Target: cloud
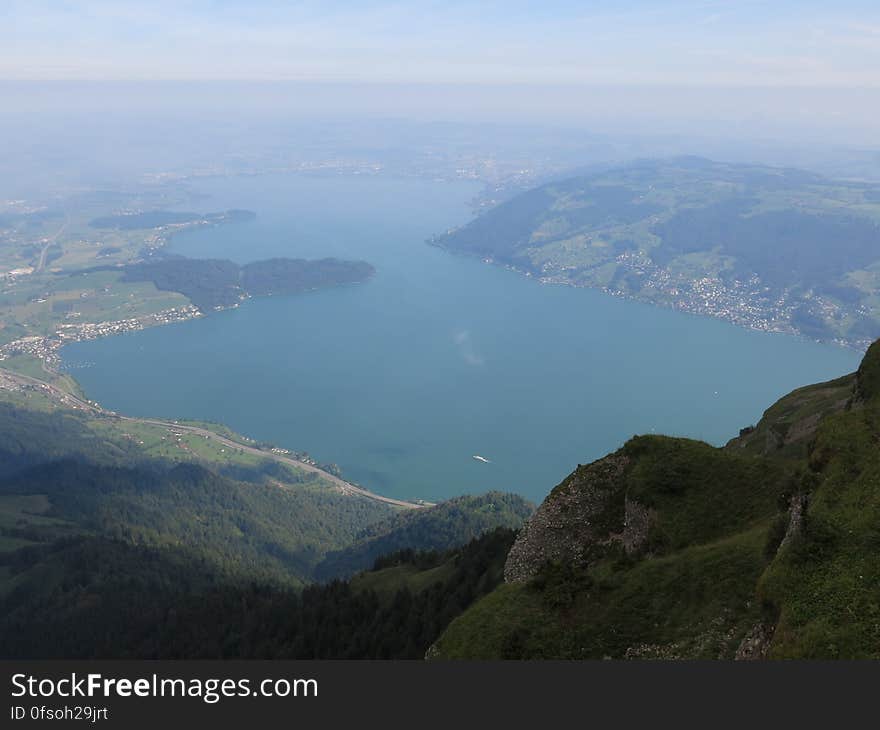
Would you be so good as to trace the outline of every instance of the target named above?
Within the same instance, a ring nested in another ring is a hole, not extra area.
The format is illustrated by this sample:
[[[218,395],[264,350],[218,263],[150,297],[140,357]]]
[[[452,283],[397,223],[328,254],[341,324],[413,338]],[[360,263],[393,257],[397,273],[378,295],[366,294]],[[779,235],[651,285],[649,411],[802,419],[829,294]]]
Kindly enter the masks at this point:
[[[462,358],[468,365],[475,366],[483,366],[486,362],[476,351],[471,340],[471,336],[469,330],[461,330],[454,333],[453,340],[457,347]]]
[[[875,43],[880,14],[856,0],[841,0],[832,7],[810,0],[773,2],[674,0],[663,4],[645,0],[531,3],[514,0],[475,3],[389,0],[357,3],[309,0],[293,3],[276,0],[83,0],[74,4],[42,0],[5,0],[0,6],[0,77],[23,78],[290,79],[321,81],[562,84],[571,83],[743,84],[880,84],[875,70],[880,64],[880,50]],[[835,40],[819,38],[812,29],[834,30]],[[778,56],[795,59],[794,65],[779,62]]]

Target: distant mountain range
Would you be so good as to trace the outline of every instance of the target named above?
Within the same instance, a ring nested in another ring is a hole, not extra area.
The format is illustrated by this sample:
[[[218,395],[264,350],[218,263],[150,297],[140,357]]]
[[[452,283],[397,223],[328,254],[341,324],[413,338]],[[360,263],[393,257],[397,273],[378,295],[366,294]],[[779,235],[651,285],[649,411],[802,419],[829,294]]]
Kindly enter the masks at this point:
[[[880,334],[880,185],[832,180],[808,172],[762,166],[725,164],[691,156],[661,161],[643,161],[619,168],[551,182],[502,202],[467,225],[435,238],[433,242],[450,250],[470,254],[517,269],[546,282],[592,287],[654,303],[717,317],[759,329],[795,332],[820,340],[837,340],[864,347]]]

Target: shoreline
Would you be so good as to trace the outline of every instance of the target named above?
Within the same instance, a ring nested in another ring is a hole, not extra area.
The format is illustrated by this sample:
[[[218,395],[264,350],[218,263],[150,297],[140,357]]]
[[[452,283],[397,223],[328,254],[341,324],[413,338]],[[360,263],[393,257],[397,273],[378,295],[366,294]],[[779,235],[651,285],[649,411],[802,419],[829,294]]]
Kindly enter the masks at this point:
[[[426,244],[437,248],[451,255],[465,257],[493,267],[513,272],[526,279],[530,279],[543,286],[562,286],[593,291],[615,298],[689,315],[722,321],[742,329],[774,335],[785,335],[820,345],[833,346],[863,354],[873,341],[869,339],[862,341],[835,339],[819,339],[813,338],[792,327],[778,326],[759,327],[739,320],[732,314],[725,315],[713,313],[689,306],[684,302],[674,301],[670,302],[654,300],[650,298],[604,287],[581,284],[562,278],[557,278],[522,268],[471,252],[458,250],[444,245],[440,240],[442,236],[426,239]]]
[[[7,378],[20,386],[37,388],[52,399],[65,406],[115,421],[142,423],[185,432],[211,439],[225,446],[237,449],[318,475],[345,495],[367,499],[403,509],[423,509],[434,505],[434,503],[423,501],[410,501],[384,496],[341,478],[313,464],[282,454],[258,448],[219,434],[209,429],[156,418],[142,418],[122,415],[105,409],[93,401],[86,400],[45,381],[15,372],[0,366],[0,388],[3,388],[3,379]]]
[[[0,364],[9,357],[20,355],[26,355],[39,359],[44,366],[57,374],[61,360],[58,351],[66,345],[145,329],[203,317],[204,313],[192,304],[188,304],[151,314],[119,320],[109,320],[102,322],[92,322],[73,324],[63,324],[51,335],[36,335],[19,338],[0,347]]]

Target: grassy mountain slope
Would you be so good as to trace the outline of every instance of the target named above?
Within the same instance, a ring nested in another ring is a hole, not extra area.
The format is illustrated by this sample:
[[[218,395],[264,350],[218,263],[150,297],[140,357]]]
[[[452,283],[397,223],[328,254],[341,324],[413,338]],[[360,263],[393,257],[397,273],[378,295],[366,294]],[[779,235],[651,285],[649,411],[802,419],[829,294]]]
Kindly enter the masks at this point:
[[[834,380],[800,388],[782,398],[765,412],[757,426],[743,429],[738,437],[731,440],[727,445],[728,449],[758,455],[773,455],[801,459],[806,457],[810,445],[820,424],[828,416],[843,410],[850,405],[853,396],[856,374],[851,374]]]
[[[880,343],[873,344],[858,371],[852,408],[828,418],[821,426],[809,454],[810,474],[803,486],[807,504],[789,548],[781,552],[761,580],[758,591],[762,599],[780,611],[770,652],[772,657],[839,657],[880,658],[880,477]]]
[[[880,658],[880,449],[880,342],[870,348],[857,375],[794,392],[769,409],[759,424],[721,450],[683,439],[639,436],[613,455],[577,470],[549,495],[514,543],[505,566],[505,583],[454,621],[431,651],[444,658],[623,657],[705,658]]]

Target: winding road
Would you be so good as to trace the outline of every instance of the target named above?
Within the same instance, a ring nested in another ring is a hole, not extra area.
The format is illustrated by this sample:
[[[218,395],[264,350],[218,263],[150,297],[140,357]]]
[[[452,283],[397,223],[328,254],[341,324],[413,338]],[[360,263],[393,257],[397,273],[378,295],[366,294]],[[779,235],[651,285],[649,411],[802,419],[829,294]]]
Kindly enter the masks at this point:
[[[56,386],[41,380],[0,368],[0,388],[4,378],[23,386],[38,388],[63,405],[84,410],[105,418],[158,426],[177,431],[190,433],[210,439],[225,446],[279,462],[310,473],[315,473],[345,494],[372,500],[405,509],[416,509],[432,506],[429,502],[412,502],[383,496],[346,481],[316,466],[291,457],[247,445],[216,433],[208,429],[164,420],[132,417],[120,415],[109,411],[69,393]]]

